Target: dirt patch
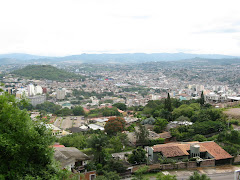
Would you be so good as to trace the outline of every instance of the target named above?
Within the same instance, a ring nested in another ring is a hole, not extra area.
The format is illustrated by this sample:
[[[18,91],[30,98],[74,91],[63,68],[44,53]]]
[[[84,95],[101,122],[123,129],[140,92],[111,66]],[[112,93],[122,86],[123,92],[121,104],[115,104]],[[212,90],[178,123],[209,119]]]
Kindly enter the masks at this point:
[[[223,112],[225,114],[231,117],[235,118],[240,119],[240,108],[231,108],[233,109],[229,109]]]

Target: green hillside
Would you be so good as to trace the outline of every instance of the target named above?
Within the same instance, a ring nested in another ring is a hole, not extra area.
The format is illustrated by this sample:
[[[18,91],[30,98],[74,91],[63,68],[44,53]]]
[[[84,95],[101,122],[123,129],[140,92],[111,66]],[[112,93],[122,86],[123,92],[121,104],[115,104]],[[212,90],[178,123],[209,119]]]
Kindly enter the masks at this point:
[[[69,79],[83,79],[83,77],[81,76],[76,75],[76,74],[65,71],[66,70],[59,69],[50,65],[30,65],[21,69],[13,71],[12,74],[23,77],[31,79],[46,79],[50,80],[63,81]]]

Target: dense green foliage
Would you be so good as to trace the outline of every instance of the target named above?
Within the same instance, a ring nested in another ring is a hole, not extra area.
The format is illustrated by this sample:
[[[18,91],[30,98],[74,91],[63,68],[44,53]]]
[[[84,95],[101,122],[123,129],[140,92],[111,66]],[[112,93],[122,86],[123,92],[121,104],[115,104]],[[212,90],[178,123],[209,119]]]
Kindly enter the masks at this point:
[[[59,105],[57,105],[51,102],[45,101],[47,102],[41,103],[43,104],[38,104],[36,107],[36,109],[40,111],[44,111],[50,113],[57,114],[57,113],[61,108],[61,106]]]
[[[133,153],[129,155],[128,158],[129,163],[133,164],[137,164],[146,163],[147,160],[146,155],[146,151],[140,147],[137,147],[139,148],[133,150],[132,152]]]
[[[84,115],[85,114],[83,108],[80,106],[76,106],[71,110],[73,111],[73,115],[76,116]]]
[[[161,133],[166,127],[168,123],[168,121],[166,119],[158,118],[155,123],[154,126],[154,131],[157,133]]]
[[[123,111],[125,111],[127,108],[126,104],[122,103],[117,103],[113,104],[113,106],[118,108],[119,109]]]
[[[75,75],[75,74],[64,71],[66,70],[59,69],[50,65],[31,65],[27,66],[22,69],[16,70],[11,73],[16,75],[25,77],[31,79],[46,79],[51,80],[62,81],[70,79],[84,79],[83,77]]]
[[[63,137],[59,139],[59,142],[65,146],[68,147],[75,147],[79,149],[83,149],[87,147],[87,143],[86,136],[85,136],[81,133],[76,133],[66,136]]]
[[[226,132],[228,131],[222,132],[217,136],[217,142],[219,142],[225,150],[229,153],[234,156],[239,154],[240,152],[240,132],[234,130],[230,130],[232,131]]]
[[[113,92],[109,92],[97,93],[94,91],[90,92],[86,92],[83,90],[72,89],[74,90],[72,92],[73,96],[74,96],[78,98],[82,96],[86,99],[88,99],[90,97],[94,96],[98,98],[99,99],[100,99],[106,96],[112,96],[114,95]]]
[[[7,179],[60,179],[61,171],[56,165],[55,161],[53,157],[53,150],[50,146],[52,145],[54,140],[51,134],[44,125],[37,122],[32,121],[29,116],[25,110],[23,111],[19,109],[14,97],[7,95],[0,95],[0,124],[1,122],[0,131],[0,177]]]
[[[88,114],[89,117],[93,117],[106,116],[119,116],[120,114],[116,107],[111,108],[105,107],[106,108],[97,109],[99,108],[91,110],[90,111]]]
[[[57,111],[56,114],[60,116],[69,116],[73,114],[73,113],[72,109],[70,109],[66,107],[64,108],[63,108]]]
[[[92,148],[94,154],[94,158],[95,162],[102,164],[105,164],[106,158],[105,160],[106,153],[105,148],[107,145],[107,136],[104,134],[94,134],[89,138],[88,142],[88,146]]]

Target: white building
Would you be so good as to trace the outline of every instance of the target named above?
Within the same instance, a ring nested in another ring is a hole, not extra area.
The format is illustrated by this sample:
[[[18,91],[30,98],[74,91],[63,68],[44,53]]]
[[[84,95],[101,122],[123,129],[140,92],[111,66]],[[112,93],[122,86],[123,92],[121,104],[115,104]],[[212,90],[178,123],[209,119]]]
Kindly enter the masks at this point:
[[[61,100],[65,99],[66,91],[66,89],[64,88],[59,88],[58,90],[57,88],[56,94],[56,98],[59,100]]]
[[[27,97],[28,95],[28,90],[24,88],[18,88],[16,94],[17,99],[18,98]]]
[[[35,89],[33,84],[29,84],[27,88],[28,88],[28,95],[30,96],[34,96],[35,94]]]
[[[43,90],[41,86],[37,85],[35,88],[35,94],[40,94],[40,96],[43,92]]]

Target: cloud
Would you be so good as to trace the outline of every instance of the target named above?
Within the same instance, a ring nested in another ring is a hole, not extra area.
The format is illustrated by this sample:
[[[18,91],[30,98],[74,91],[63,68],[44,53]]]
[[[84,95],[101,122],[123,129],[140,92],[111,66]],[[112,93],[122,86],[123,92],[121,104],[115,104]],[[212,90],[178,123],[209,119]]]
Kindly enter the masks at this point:
[[[117,18],[121,18],[128,19],[139,20],[137,19],[141,20],[145,20],[144,19],[146,20],[152,18],[152,16],[150,15],[127,15],[117,14],[113,14],[112,17]]]
[[[202,34],[209,33],[239,33],[240,32],[240,28],[218,28],[214,29],[205,30],[199,31],[194,33],[204,33]]]

